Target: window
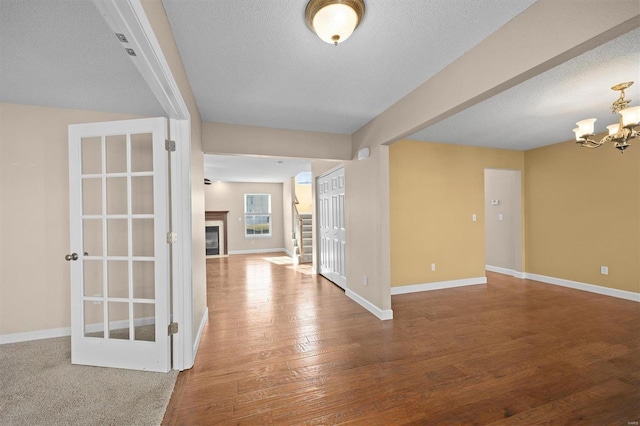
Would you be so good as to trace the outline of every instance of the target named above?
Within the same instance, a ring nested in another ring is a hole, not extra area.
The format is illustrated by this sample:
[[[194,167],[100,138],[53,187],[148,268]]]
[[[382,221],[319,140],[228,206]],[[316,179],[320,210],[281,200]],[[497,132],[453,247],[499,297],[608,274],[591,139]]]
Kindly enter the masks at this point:
[[[245,237],[249,238],[260,237],[271,237],[271,228],[270,224],[271,216],[271,205],[270,194],[244,194],[245,216]]]
[[[296,183],[300,185],[305,184],[311,184],[312,176],[311,172],[300,172],[296,177]]]

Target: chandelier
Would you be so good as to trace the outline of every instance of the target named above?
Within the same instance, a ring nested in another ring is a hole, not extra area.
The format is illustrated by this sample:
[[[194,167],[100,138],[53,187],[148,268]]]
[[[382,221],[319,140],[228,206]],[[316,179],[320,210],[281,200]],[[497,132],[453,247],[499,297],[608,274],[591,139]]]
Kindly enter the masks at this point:
[[[625,149],[629,147],[628,140],[639,137],[640,133],[636,128],[640,123],[640,106],[628,107],[631,100],[625,100],[625,90],[633,84],[633,80],[629,82],[621,83],[611,87],[612,90],[620,92],[620,96],[611,106],[612,113],[621,115],[618,123],[607,126],[609,134],[598,141],[591,139],[594,134],[594,128],[595,118],[586,119],[576,122],[577,128],[573,129],[576,137],[576,142],[583,147],[592,148],[597,148],[608,142],[613,142],[615,147],[623,153]]]
[[[305,11],[305,18],[307,26],[321,38],[325,42],[336,45],[343,42],[350,37],[361,21],[365,11],[365,6],[363,0],[310,0]]]

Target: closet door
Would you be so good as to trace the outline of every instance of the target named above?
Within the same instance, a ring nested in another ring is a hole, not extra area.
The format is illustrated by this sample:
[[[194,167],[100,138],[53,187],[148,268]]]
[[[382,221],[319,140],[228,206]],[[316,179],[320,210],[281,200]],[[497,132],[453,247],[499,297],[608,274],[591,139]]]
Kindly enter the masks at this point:
[[[341,287],[346,288],[346,237],[345,214],[345,180],[344,167],[317,178],[318,234],[320,236],[319,259],[321,274]]]

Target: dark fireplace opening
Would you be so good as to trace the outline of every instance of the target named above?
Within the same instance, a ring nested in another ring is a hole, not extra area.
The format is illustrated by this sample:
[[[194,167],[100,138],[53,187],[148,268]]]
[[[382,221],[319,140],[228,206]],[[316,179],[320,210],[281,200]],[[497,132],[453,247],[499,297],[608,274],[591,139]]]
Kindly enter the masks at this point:
[[[219,255],[219,226],[206,226],[206,255]]]

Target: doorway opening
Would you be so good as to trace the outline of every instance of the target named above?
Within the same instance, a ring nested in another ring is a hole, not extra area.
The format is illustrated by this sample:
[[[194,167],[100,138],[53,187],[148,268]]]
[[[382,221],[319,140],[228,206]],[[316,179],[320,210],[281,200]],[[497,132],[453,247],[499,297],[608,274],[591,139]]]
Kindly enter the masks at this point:
[[[522,250],[522,203],[521,170],[485,169],[485,270],[523,278],[524,274]]]

